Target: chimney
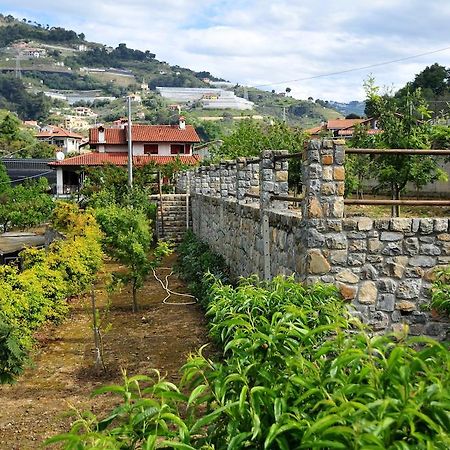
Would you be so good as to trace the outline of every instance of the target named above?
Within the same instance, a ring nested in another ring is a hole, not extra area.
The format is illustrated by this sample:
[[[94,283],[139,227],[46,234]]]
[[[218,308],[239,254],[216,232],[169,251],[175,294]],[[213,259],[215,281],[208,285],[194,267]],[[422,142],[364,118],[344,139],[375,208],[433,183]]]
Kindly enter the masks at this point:
[[[100,126],[98,129],[98,142],[101,143],[105,143],[105,130],[103,126]]]
[[[185,119],[184,116],[180,116],[179,119],[179,129],[184,130],[186,127]]]

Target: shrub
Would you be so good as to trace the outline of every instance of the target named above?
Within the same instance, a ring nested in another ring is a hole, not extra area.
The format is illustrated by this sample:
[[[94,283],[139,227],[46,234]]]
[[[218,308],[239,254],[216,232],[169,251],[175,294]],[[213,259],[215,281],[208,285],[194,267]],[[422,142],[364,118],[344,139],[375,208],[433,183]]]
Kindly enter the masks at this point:
[[[67,232],[67,239],[53,242],[47,249],[32,248],[24,250],[21,254],[23,258],[23,271],[19,272],[16,268],[8,266],[0,266],[0,382],[12,382],[15,376],[21,373],[27,360],[26,356],[33,346],[33,333],[46,321],[57,321],[62,319],[68,311],[66,298],[86,292],[91,285],[102,263],[102,253],[99,240],[100,232],[93,217],[78,210],[76,206],[60,203],[54,212],[55,222],[59,228]]]
[[[443,312],[450,316],[450,266],[443,268],[436,271],[436,279],[432,287],[432,297],[431,306],[442,312]]]
[[[193,232],[189,230],[185,235],[183,240],[178,249],[178,257],[176,269],[181,278],[189,284],[189,289],[193,295],[197,297],[202,304],[207,304],[207,294],[211,284],[211,278],[203,276],[208,272],[212,274],[218,279],[225,283],[230,281],[229,270],[223,257],[212,252],[207,245],[198,239]]]

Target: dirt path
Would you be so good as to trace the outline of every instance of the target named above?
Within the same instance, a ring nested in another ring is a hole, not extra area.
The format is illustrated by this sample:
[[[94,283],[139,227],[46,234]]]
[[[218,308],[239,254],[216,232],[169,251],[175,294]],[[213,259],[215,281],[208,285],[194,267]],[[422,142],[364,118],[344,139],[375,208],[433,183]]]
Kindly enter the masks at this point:
[[[157,368],[171,381],[180,380],[179,370],[186,360],[187,354],[208,342],[206,321],[199,305],[173,306],[161,304],[165,294],[157,281],[149,276],[149,280],[139,293],[140,313],[131,314],[131,300],[129,290],[124,288],[120,294],[112,295],[108,320],[112,327],[104,337],[105,357],[108,373],[99,378],[93,375],[93,364],[91,318],[89,308],[90,298],[75,300],[70,316],[62,325],[44,330],[39,335],[40,347],[34,359],[34,367],[28,369],[14,386],[0,386],[0,450],[37,449],[45,438],[67,430],[73,418],[66,416],[71,405],[80,410],[90,410],[99,414],[113,402],[112,398],[105,396],[89,399],[91,390],[101,385],[121,382],[120,368],[125,368],[128,374],[147,373],[150,368]],[[177,292],[186,292],[186,286],[173,275],[169,286]],[[96,295],[99,305],[105,305],[107,296],[103,286],[96,288]],[[174,264],[173,256],[164,265]],[[113,265],[108,265],[109,270],[115,269]],[[175,301],[186,300],[179,297]]]

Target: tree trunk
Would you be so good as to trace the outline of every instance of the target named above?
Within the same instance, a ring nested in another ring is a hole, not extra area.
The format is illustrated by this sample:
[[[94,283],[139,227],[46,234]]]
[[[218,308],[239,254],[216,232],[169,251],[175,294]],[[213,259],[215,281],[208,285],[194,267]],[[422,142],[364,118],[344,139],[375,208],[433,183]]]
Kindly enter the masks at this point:
[[[96,372],[99,373],[101,369],[105,370],[105,367],[103,359],[103,354],[101,346],[101,341],[100,332],[97,321],[97,315],[95,299],[95,294],[93,286],[91,288],[91,299],[92,307],[93,323],[94,343],[94,347],[95,359],[94,364]]]
[[[133,313],[137,313],[139,308],[138,309],[137,296],[137,283],[135,279],[133,281],[132,288],[133,306]]]

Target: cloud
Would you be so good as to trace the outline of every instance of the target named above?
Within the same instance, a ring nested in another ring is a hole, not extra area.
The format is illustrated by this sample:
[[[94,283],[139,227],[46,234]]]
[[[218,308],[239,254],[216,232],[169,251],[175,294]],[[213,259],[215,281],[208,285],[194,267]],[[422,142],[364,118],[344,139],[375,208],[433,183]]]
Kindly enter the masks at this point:
[[[194,2],[186,0],[129,0],[126,4],[107,0],[92,0],[87,8],[75,2],[58,2],[53,0],[29,1],[2,1],[3,13],[13,12],[17,16],[74,29],[86,34],[87,39],[115,46],[123,41],[130,47],[153,51],[160,60],[197,70],[207,70],[216,75],[240,84],[263,85],[280,90],[291,87],[294,96],[341,100],[361,99],[364,95],[362,83],[369,73],[374,73],[378,83],[400,87],[410,80],[427,65],[437,62],[443,65],[450,65],[450,51],[435,54],[380,67],[309,80],[291,81],[407,57],[412,55],[450,46],[450,6],[439,0],[420,1],[416,0],[372,0],[361,7],[353,0],[294,1],[290,0],[198,0]]]

